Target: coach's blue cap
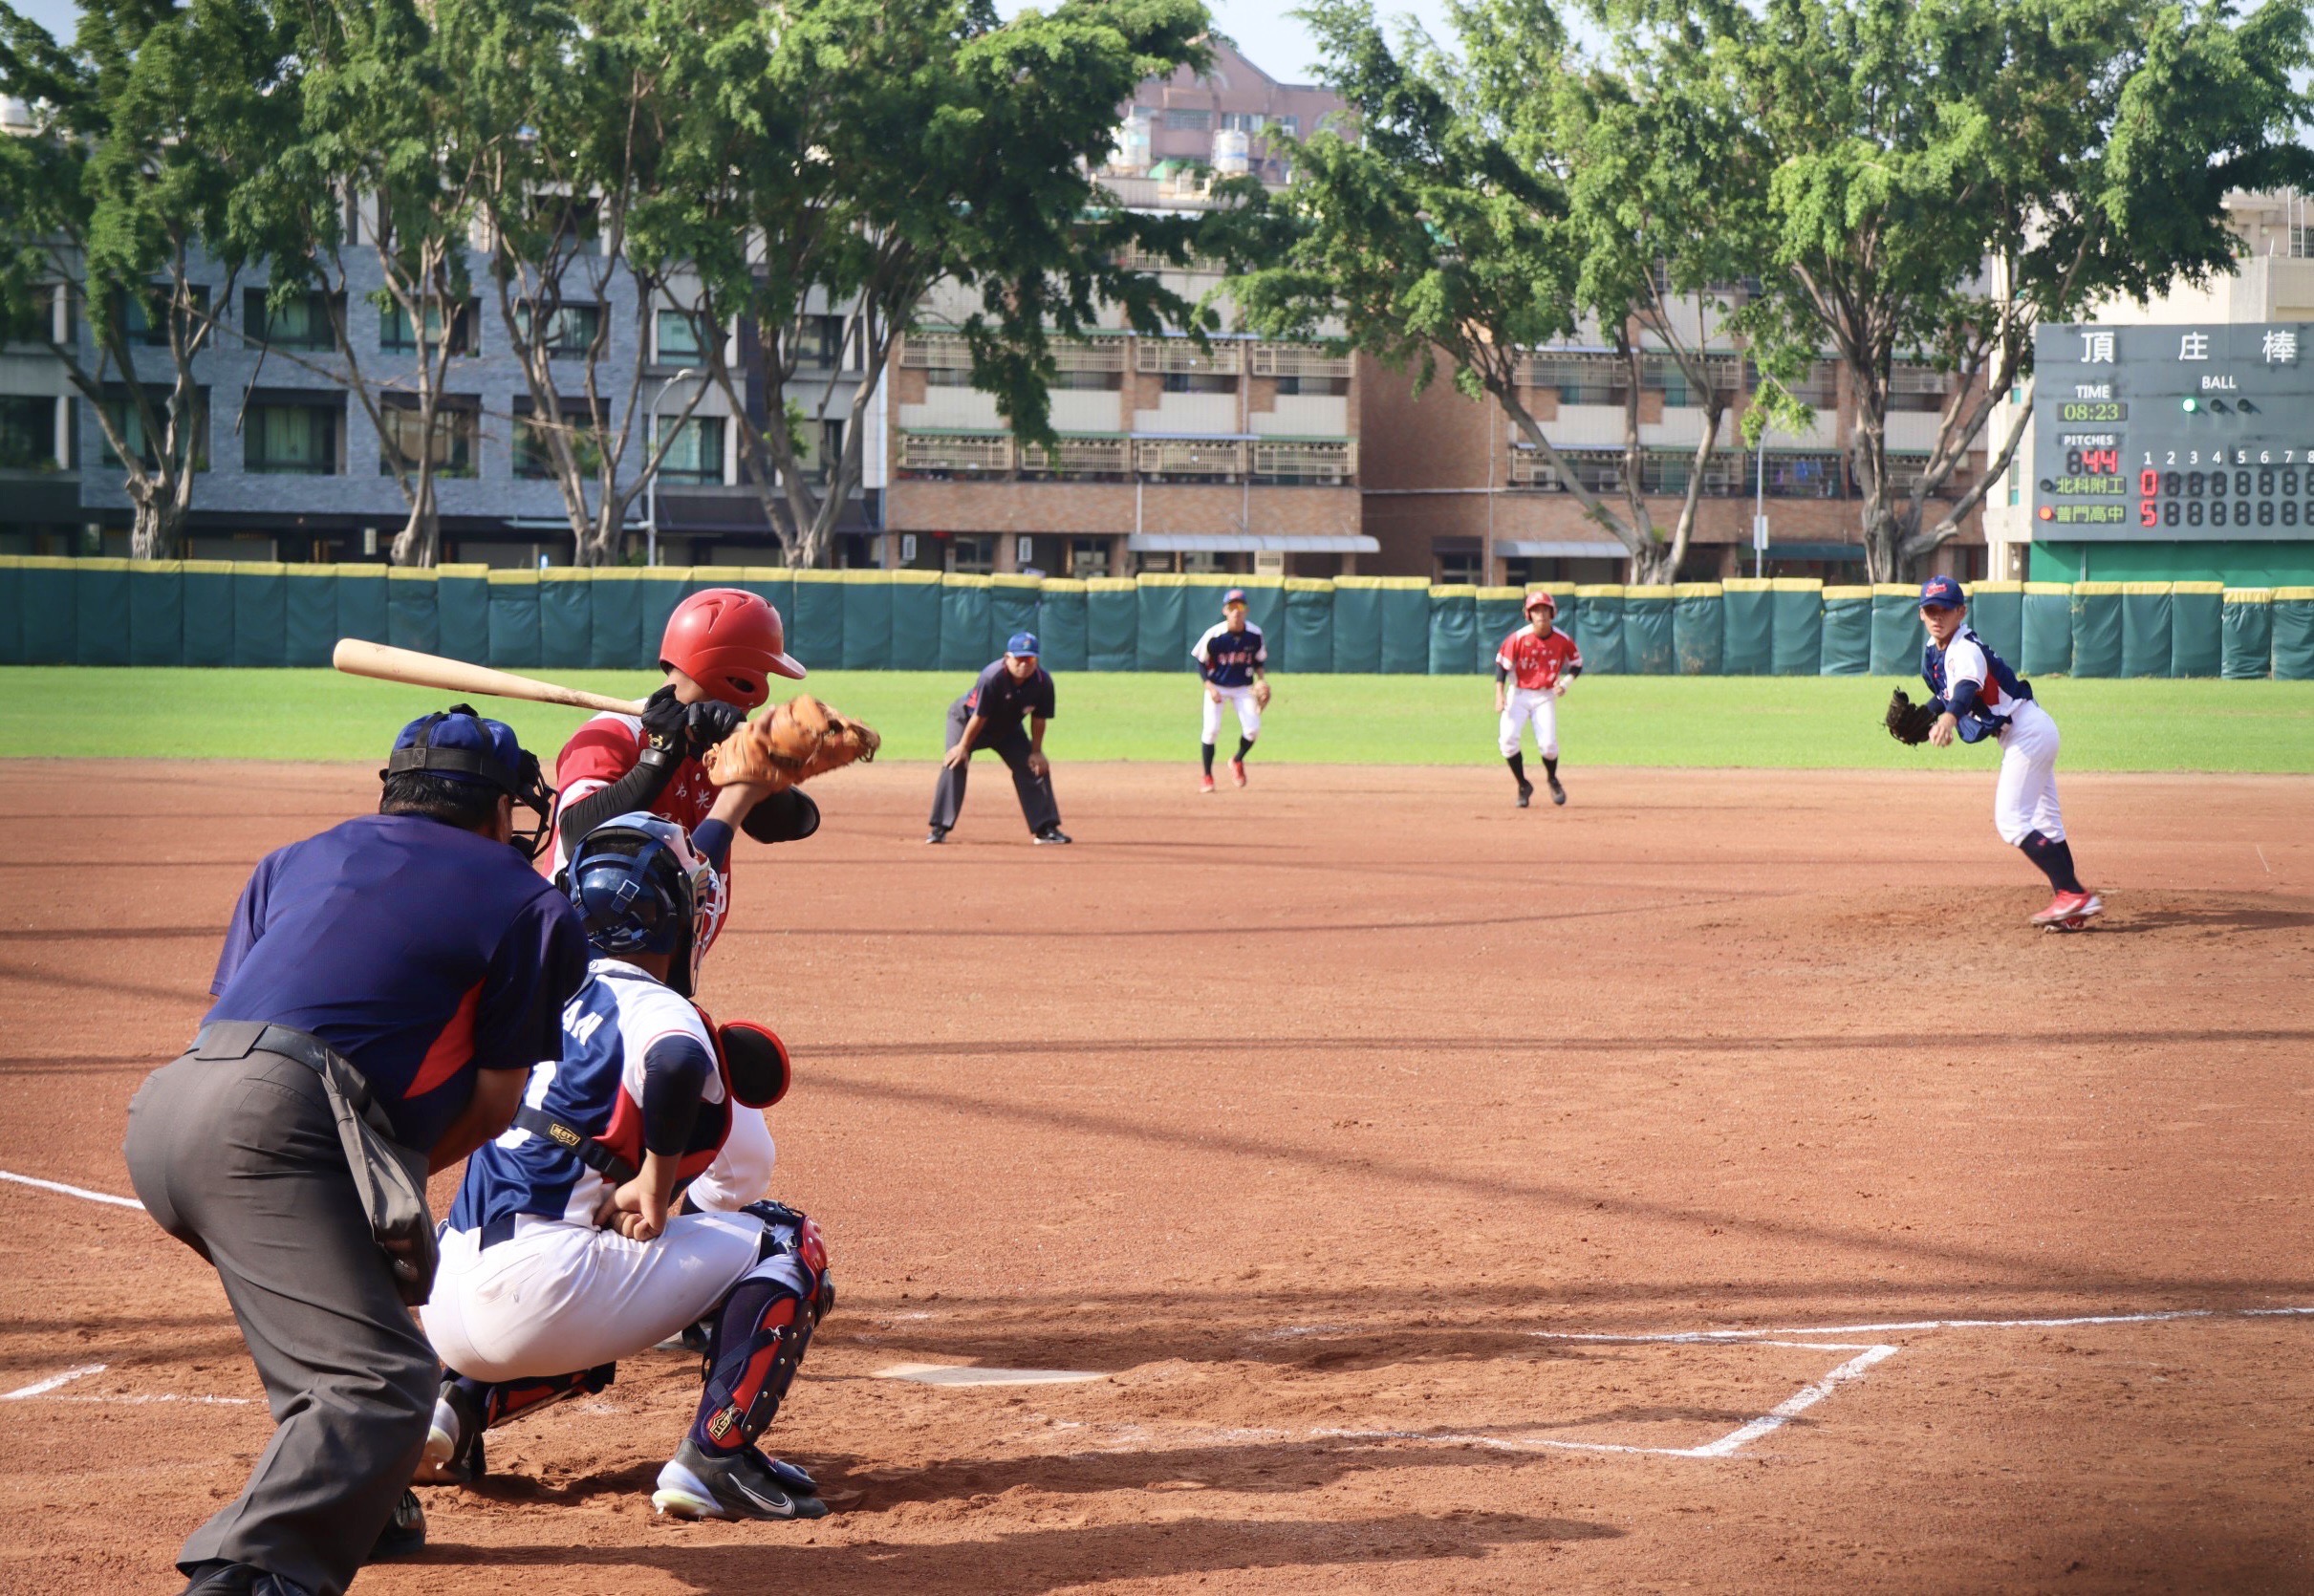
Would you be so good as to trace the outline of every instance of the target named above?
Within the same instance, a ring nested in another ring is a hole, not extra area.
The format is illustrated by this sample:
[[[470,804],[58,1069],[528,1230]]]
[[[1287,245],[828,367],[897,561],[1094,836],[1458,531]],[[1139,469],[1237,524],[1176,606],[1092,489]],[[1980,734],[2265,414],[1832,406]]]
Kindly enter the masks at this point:
[[[1033,633],[1024,631],[1011,635],[1006,645],[1006,652],[1014,657],[1036,658],[1039,654],[1038,639]]]
[[[1957,608],[1965,605],[1966,600],[1960,582],[1949,575],[1936,575],[1923,582],[1918,604],[1924,608]]]
[[[479,717],[470,705],[457,704],[444,711],[419,718],[403,727],[397,738],[381,778],[405,771],[422,771],[455,781],[492,786],[511,794],[524,790],[522,776],[527,757],[513,730],[503,723]]]

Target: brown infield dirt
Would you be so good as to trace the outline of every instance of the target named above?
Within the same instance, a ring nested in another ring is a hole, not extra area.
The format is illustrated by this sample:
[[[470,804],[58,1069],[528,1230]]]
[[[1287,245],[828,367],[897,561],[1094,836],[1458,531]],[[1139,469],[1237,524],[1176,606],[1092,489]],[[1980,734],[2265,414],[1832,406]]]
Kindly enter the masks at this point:
[[[426,1491],[430,1549],[357,1582],[368,1592],[1048,1592],[1065,1590],[2271,1591],[2314,1589],[2314,1277],[2307,1190],[2314,1001],[2314,783],[2301,778],[2066,777],[2080,861],[2110,909],[2086,935],[2029,931],[2039,878],[1993,835],[1986,776],[1567,770],[1571,805],[1516,812],[1501,771],[1255,766],[1251,789],[1198,797],[1190,767],[1061,767],[1072,849],[1031,849],[1000,770],[985,767],[950,847],[921,846],[928,768],[882,766],[828,779],[822,834],[776,852],[742,844],[734,922],[705,971],[709,1005],[779,1027],[798,1059],[774,1191],[827,1227],[840,1294],[769,1444],[815,1472],[840,1511],[818,1524],[690,1525],[654,1520],[647,1495],[696,1398],[696,1360],[654,1351],[625,1362],[610,1391],[494,1431],[483,1487]],[[366,767],[15,764],[0,768],[11,846],[0,866],[0,1171],[121,1195],[124,1106],[194,1028],[224,920],[255,857],[369,805]],[[0,1589],[173,1592],[177,1542],[241,1484],[270,1424],[214,1276],[138,1212],[0,1181]],[[1083,1371],[1080,1383],[952,1388],[876,1376],[907,1363]],[[2157,1314],[2118,1324],[1937,1324]]]

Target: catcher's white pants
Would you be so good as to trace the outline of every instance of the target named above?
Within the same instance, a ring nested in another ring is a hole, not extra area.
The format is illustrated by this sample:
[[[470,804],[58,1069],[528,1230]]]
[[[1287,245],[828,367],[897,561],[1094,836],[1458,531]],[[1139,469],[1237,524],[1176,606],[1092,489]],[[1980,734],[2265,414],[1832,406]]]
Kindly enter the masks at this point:
[[[635,1355],[676,1334],[712,1310],[759,1261],[766,1227],[750,1215],[696,1214],[674,1217],[661,1236],[648,1242],[626,1240],[616,1232],[551,1219],[518,1220],[514,1236],[484,1250],[477,1232],[444,1232],[440,1270],[429,1302],[419,1311],[422,1326],[443,1364],[461,1374],[487,1381],[562,1374]]]
[[[2019,845],[2029,832],[2038,831],[2052,842],[2065,839],[2054,770],[2062,741],[2056,722],[2033,700],[2021,701],[2000,737],[2001,758],[1994,803],[1997,830],[2007,845]]]
[[[1257,738],[1261,725],[1261,708],[1251,686],[1236,687],[1222,686],[1212,688],[1202,696],[1202,724],[1201,741],[1208,744],[1215,744],[1222,723],[1223,702],[1234,704],[1243,736],[1249,742]]]
[[[767,1197],[776,1159],[776,1147],[763,1112],[734,1104],[728,1135],[713,1162],[684,1188],[692,1208],[730,1213]]]
[[[1520,753],[1523,728],[1531,722],[1539,755],[1546,759],[1558,757],[1555,723],[1556,689],[1532,689],[1512,687],[1508,692],[1499,724],[1499,750],[1505,760]]]

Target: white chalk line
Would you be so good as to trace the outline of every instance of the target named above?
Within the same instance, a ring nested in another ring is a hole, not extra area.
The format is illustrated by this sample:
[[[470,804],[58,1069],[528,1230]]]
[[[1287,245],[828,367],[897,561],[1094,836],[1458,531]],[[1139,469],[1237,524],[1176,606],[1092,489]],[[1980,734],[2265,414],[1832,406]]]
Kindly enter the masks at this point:
[[[1663,1332],[1577,1332],[1529,1331],[1534,1338],[1590,1343],[1657,1344],[1774,1343],[1763,1338],[1822,1335],[1866,1334],[1953,1329],[2047,1328],[2208,1320],[2314,1316],[2314,1306],[2284,1306],[2269,1308],[2174,1310],[2059,1317],[1993,1319],[1938,1319],[1794,1327]]]
[[[142,1204],[136,1199],[90,1190],[71,1185],[0,1170],[0,1179],[99,1203],[142,1211]]]
[[[7,1392],[0,1393],[0,1400],[25,1400],[42,1396],[80,1378],[102,1371],[109,1366],[99,1363],[68,1370],[53,1376]]]

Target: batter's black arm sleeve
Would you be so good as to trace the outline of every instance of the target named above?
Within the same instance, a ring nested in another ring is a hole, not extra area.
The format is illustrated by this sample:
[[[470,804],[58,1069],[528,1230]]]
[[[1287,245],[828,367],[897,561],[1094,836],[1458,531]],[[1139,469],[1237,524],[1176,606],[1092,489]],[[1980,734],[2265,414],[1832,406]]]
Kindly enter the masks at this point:
[[[649,1152],[675,1156],[686,1152],[704,1086],[714,1071],[713,1060],[695,1037],[678,1034],[660,1037],[650,1045],[644,1058],[644,1087],[642,1108],[644,1145]]]
[[[742,830],[754,840],[768,845],[804,840],[816,832],[822,816],[815,801],[798,787],[789,787],[763,799],[742,820]]]
[[[674,766],[651,761],[647,757],[620,779],[565,807],[558,825],[566,851],[573,850],[588,832],[615,816],[631,811],[649,809],[668,786]]]

